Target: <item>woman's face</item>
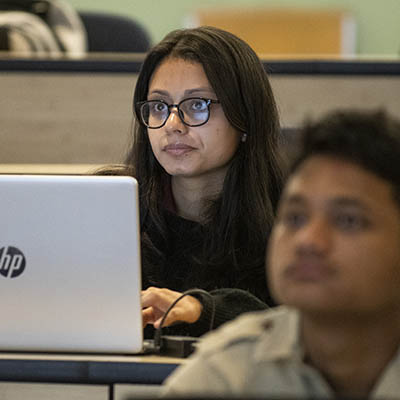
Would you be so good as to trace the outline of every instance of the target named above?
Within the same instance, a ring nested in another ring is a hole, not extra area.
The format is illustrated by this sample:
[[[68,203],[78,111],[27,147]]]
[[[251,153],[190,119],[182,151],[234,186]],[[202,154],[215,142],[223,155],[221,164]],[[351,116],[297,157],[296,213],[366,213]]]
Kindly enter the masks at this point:
[[[208,181],[223,181],[230,161],[235,153],[240,141],[240,133],[227,121],[221,104],[210,104],[210,116],[208,122],[201,126],[191,127],[184,124],[180,118],[176,107],[170,108],[171,112],[164,126],[156,129],[148,129],[149,138],[154,155],[165,170],[174,177],[193,178],[203,177]],[[164,100],[168,105],[177,104],[183,100],[192,97],[200,97],[214,100],[218,100],[206,76],[202,64],[175,58],[166,58],[155,70],[149,84],[148,100]]]

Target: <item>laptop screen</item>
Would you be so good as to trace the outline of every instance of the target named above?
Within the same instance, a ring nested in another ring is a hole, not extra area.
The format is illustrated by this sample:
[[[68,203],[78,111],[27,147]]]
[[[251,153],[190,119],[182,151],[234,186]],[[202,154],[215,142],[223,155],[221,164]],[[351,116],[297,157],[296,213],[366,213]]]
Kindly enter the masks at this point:
[[[142,347],[142,324],[140,300],[141,276],[137,180],[130,177],[102,176],[13,175],[0,175],[0,219],[2,227],[0,238],[0,287],[2,302],[0,309],[0,318],[3,322],[0,332],[0,350],[132,353],[140,351]]]

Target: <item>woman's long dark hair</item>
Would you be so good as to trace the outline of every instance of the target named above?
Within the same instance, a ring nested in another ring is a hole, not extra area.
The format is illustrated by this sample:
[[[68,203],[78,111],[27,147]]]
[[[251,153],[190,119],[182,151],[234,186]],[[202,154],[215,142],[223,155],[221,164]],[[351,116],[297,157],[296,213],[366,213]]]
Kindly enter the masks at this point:
[[[221,104],[228,121],[239,131],[247,134],[247,140],[240,145],[230,165],[224,181],[222,193],[218,199],[210,202],[204,227],[207,231],[203,254],[204,263],[217,267],[224,264],[228,258],[233,269],[239,265],[234,254],[245,249],[251,259],[247,260],[250,265],[254,263],[261,264],[268,234],[272,225],[276,206],[281,189],[282,175],[278,159],[277,140],[279,125],[278,113],[266,72],[255,52],[243,41],[231,33],[212,27],[202,27],[193,29],[176,30],[170,33],[149,52],[142,66],[136,85],[133,102],[136,115],[132,145],[125,160],[130,174],[137,178],[140,188],[141,215],[144,226],[150,221],[154,224],[161,237],[165,237],[166,227],[163,215],[163,200],[165,184],[168,179],[168,175],[153,155],[146,128],[140,122],[139,116],[135,107],[136,103],[147,99],[149,82],[156,67],[168,56],[201,63],[207,77]]]

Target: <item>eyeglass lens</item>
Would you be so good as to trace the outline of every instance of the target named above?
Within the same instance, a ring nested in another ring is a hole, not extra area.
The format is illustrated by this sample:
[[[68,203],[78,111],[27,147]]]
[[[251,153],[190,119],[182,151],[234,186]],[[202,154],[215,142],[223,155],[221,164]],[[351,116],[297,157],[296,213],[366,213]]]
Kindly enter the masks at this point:
[[[208,106],[209,102],[207,100],[199,98],[190,98],[182,101],[176,106],[180,117],[185,124],[192,126],[200,125],[206,122],[209,117],[209,110]],[[141,107],[141,114],[144,122],[148,127],[153,128],[161,127],[168,118],[170,114],[170,110],[174,105],[168,105],[166,102],[158,100],[151,100],[144,103]]]

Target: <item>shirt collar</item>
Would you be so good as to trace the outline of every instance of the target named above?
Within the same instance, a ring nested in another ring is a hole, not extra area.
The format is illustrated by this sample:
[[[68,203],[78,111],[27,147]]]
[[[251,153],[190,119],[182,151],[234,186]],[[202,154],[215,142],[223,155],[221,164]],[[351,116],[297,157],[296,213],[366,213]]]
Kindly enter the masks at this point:
[[[280,307],[281,313],[275,318],[266,318],[263,322],[265,326],[265,331],[260,337],[255,353],[255,357],[256,361],[270,361],[280,359],[296,359],[300,361],[303,359],[304,354],[304,350],[301,344],[300,331],[300,317],[297,311],[288,307]]]

